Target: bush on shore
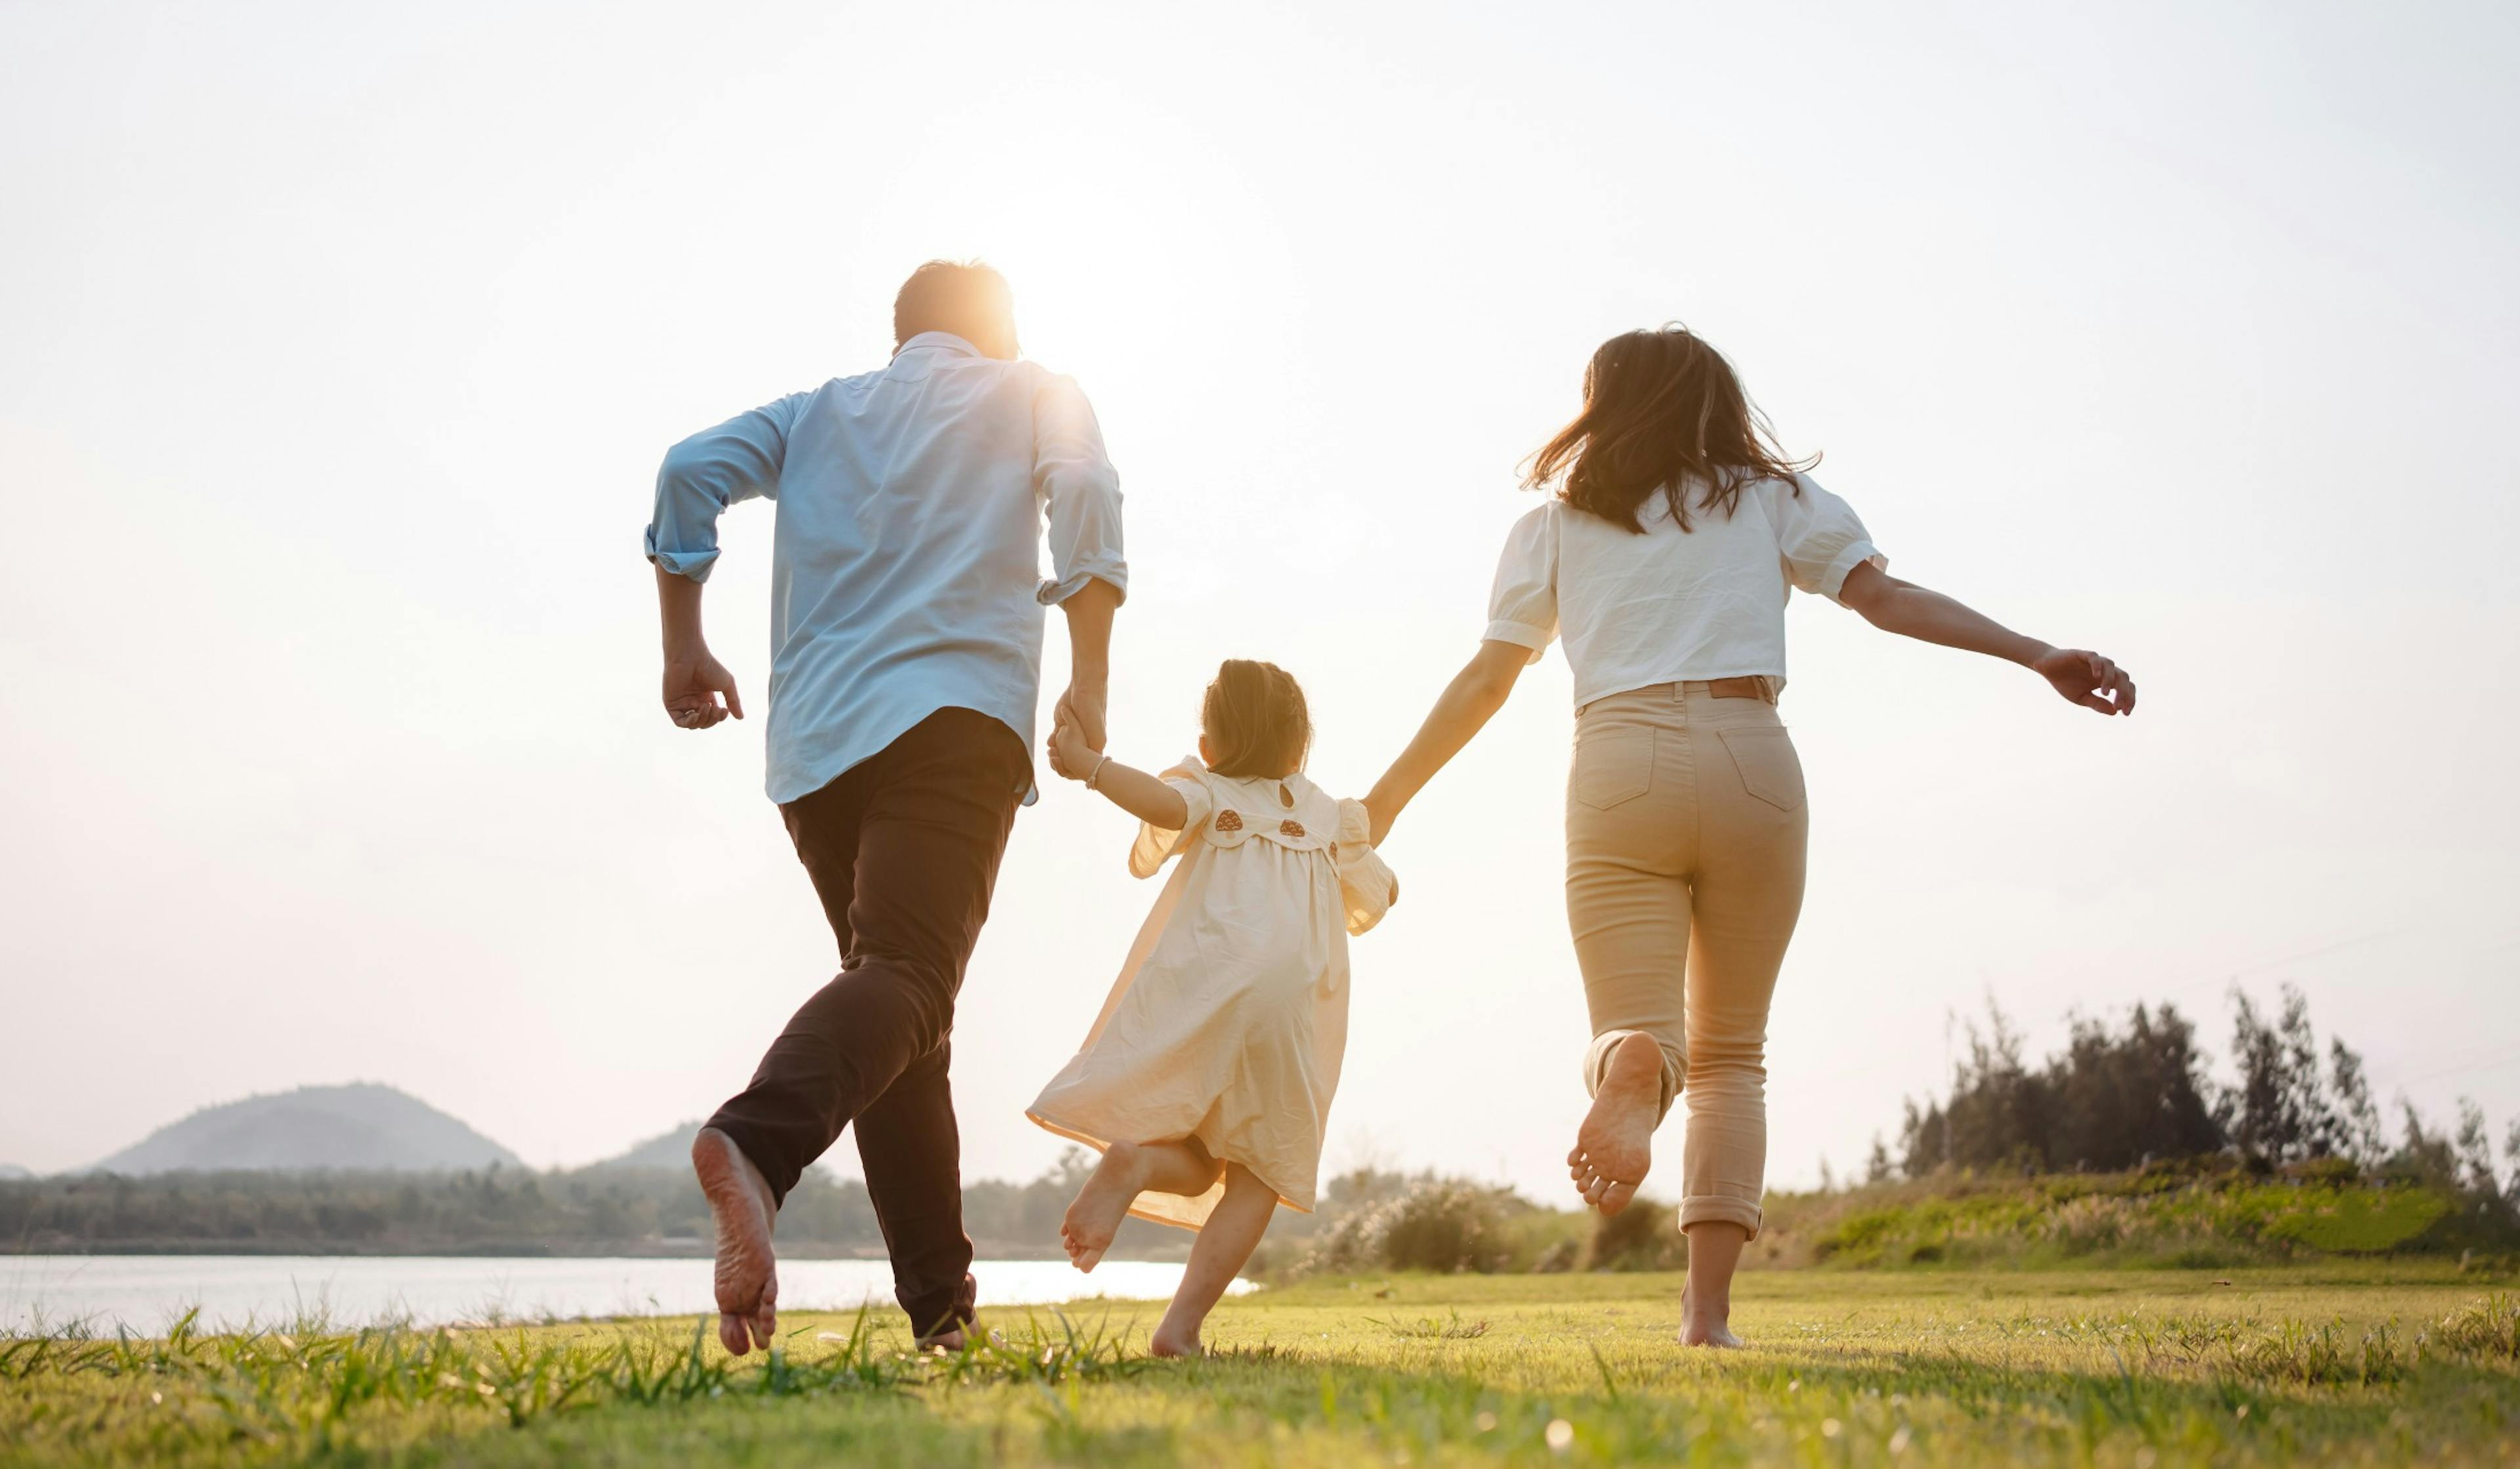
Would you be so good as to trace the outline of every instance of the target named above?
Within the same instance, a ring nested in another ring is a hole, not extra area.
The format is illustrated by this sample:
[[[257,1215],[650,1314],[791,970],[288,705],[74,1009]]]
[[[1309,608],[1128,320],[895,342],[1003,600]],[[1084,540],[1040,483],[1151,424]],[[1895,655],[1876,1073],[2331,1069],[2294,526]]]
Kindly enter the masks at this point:
[[[1746,1268],[2042,1268],[2061,1265],[2209,1269],[2354,1257],[2465,1257],[2493,1264],[2520,1262],[2520,1223],[2502,1197],[2320,1164],[2272,1174],[2222,1158],[2115,1173],[2032,1176],[1949,1169],[1924,1178],[1769,1197],[1762,1232],[1743,1257]],[[1687,1251],[1672,1205],[1643,1195],[1616,1217],[1544,1208],[1505,1188],[1458,1179],[1361,1174],[1334,1181],[1306,1236],[1271,1236],[1254,1273],[1282,1280],[1322,1273],[1676,1270],[1686,1267]]]
[[[1961,1171],[1771,1201],[1772,1226],[1753,1254],[1767,1264],[1821,1264],[1850,1268],[1950,1265],[2040,1266],[2066,1263],[2166,1268],[2209,1268],[2359,1256],[2520,1255],[2520,1223],[2502,1198],[2448,1186],[2316,1168],[2272,1175],[2208,1160],[2102,1175],[1993,1176]]]

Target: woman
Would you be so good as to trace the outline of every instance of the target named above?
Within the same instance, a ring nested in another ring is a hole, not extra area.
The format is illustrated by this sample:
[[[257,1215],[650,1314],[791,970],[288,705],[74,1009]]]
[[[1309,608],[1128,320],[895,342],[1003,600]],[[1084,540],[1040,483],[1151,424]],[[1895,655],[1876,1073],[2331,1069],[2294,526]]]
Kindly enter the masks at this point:
[[[1648,1172],[1650,1136],[1684,1088],[1688,1101],[1680,1222],[1688,1241],[1684,1342],[1737,1347],[1729,1325],[1729,1287],[1741,1251],[1760,1227],[1766,1146],[1763,1047],[1772,992],[1802,902],[1808,823],[1801,767],[1774,705],[1785,678],[1783,613],[1790,588],[1832,598],[1886,631],[2012,661],[2039,673],[2064,698],[2105,715],[2132,713],[2136,687],[2108,658],[2018,636],[1950,598],[1892,577],[1852,510],[1785,459],[1726,360],[1692,333],[1673,327],[1613,337],[1591,359],[1582,412],[1534,457],[1526,485],[1556,489],[1510,532],[1496,579],[1485,642],[1439,698],[1418,734],[1367,799],[1377,843],[1412,798],[1502,707],[1523,668],[1562,635],[1573,673],[1578,726],[1567,801],[1567,908],[1595,1034],[1584,1070],[1594,1101],[1567,1161],[1580,1193],[1606,1215],[1624,1209]]]

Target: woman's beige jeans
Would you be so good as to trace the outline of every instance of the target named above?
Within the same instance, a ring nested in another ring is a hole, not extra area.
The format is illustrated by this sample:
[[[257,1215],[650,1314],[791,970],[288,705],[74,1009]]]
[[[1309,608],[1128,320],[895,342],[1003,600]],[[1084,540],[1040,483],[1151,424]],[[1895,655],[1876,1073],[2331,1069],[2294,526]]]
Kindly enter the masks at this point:
[[[1761,698],[1713,698],[1704,683],[1655,686],[1596,700],[1579,711],[1567,807],[1569,918],[1596,1037],[1586,1059],[1587,1088],[1597,1091],[1613,1048],[1634,1032],[1654,1037],[1663,1056],[1661,1107],[1666,1116],[1676,1095],[1687,1097],[1681,1224],[1729,1220],[1757,1235],[1762,1216],[1766,1144],[1764,1042],[1773,990],[1798,915],[1805,880],[1808,819],[1801,767],[1775,706]]]

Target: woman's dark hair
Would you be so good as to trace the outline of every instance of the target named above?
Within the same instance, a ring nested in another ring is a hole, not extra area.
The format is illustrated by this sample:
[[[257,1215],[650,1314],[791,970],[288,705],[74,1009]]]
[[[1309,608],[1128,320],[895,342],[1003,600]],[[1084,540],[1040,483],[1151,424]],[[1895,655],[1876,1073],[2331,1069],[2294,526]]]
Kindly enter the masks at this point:
[[[1295,679],[1273,663],[1228,658],[1204,692],[1201,720],[1214,774],[1236,779],[1287,777],[1301,769],[1308,753],[1312,731],[1306,699]]]
[[[1673,519],[1684,532],[1690,529],[1689,488],[1699,487],[1698,510],[1732,514],[1744,485],[1766,477],[1786,480],[1818,464],[1818,455],[1799,461],[1786,459],[1766,420],[1746,396],[1732,368],[1712,346],[1681,326],[1628,333],[1602,343],[1587,366],[1583,411],[1529,460],[1525,487],[1538,488],[1563,477],[1556,494],[1567,504],[1642,535],[1640,512],[1657,490],[1666,496]]]

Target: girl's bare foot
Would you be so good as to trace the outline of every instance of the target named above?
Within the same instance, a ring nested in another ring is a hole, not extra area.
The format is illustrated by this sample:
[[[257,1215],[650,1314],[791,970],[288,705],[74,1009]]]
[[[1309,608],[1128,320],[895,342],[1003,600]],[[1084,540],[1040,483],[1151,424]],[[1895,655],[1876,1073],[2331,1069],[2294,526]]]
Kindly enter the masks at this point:
[[[1240,1164],[1227,1164],[1223,1171],[1224,1190],[1193,1244],[1176,1294],[1150,1338],[1149,1355],[1158,1358],[1202,1357],[1201,1327],[1238,1272],[1247,1265],[1280,1200],[1277,1191]]]
[[[1061,1231],[1063,1244],[1073,1264],[1081,1271],[1090,1273],[1107,1251],[1134,1199],[1145,1189],[1146,1150],[1133,1142],[1116,1142],[1110,1145],[1065,1215]]]
[[[1653,1038],[1641,1032],[1627,1035],[1614,1049],[1567,1162],[1578,1191],[1604,1215],[1616,1215],[1628,1205],[1649,1171],[1651,1137],[1660,1117],[1662,1058],[1660,1046]]]
[[[772,1234],[776,1211],[766,1180],[731,1137],[716,1129],[701,1129],[691,1151],[696,1174],[711,1211],[716,1236],[714,1279],[715,1299],[721,1315],[720,1340],[730,1353],[742,1357],[754,1344],[768,1350],[775,1334],[777,1291]]]

